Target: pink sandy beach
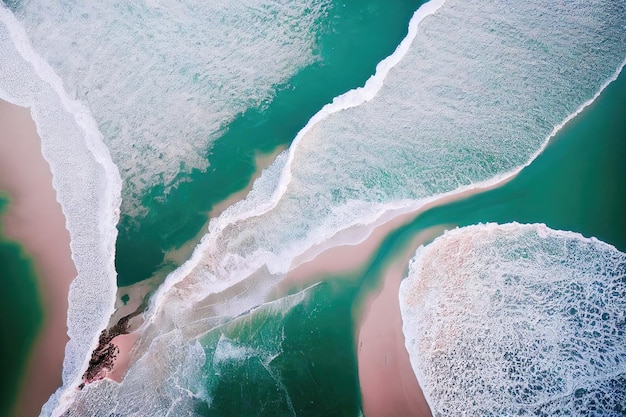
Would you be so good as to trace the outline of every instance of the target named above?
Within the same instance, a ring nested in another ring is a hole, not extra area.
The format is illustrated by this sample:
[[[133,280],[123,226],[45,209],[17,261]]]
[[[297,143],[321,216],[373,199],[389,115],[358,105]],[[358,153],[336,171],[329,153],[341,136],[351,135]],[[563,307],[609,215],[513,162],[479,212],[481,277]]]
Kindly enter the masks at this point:
[[[355,312],[358,323],[356,330],[359,377],[362,393],[363,410],[366,417],[407,416],[431,416],[430,410],[411,367],[409,357],[405,347],[398,296],[399,287],[409,260],[417,247],[441,233],[443,228],[423,231],[408,249],[388,267],[379,289],[366,299],[363,311]],[[512,178],[508,178],[499,183],[445,196],[429,203],[415,211],[394,216],[383,224],[372,229],[366,239],[355,245],[336,243],[333,247],[333,242],[342,242],[345,234],[356,233],[352,230],[339,233],[325,244],[331,248],[320,251],[313,248],[312,253],[316,253],[312,258],[295,266],[277,286],[274,297],[280,297],[295,289],[302,289],[322,280],[329,275],[350,272],[362,267],[374,253],[388,234],[430,208],[464,198],[476,193],[500,186]],[[118,382],[122,379],[132,357],[132,349],[140,335],[136,333],[117,336],[113,341],[119,348],[120,352],[111,371],[105,376]],[[181,262],[187,258],[195,246],[195,241],[181,253],[174,251],[169,255]],[[142,300],[141,287],[124,289],[131,292],[137,291],[130,299]],[[229,205],[243,198],[248,189],[228,199]],[[118,312],[131,312],[136,306],[133,302]],[[306,254],[299,259],[307,259]],[[220,204],[219,209],[225,208]]]
[[[378,294],[373,295],[367,300],[365,310],[362,316],[357,338],[359,371],[359,375],[363,400],[363,411],[366,417],[419,416],[431,416],[431,413],[411,366],[402,329],[402,320],[398,298],[399,288],[407,265],[416,248],[439,234],[443,231],[443,227],[421,232],[402,256],[397,257],[387,269],[383,278],[382,288]]]
[[[49,397],[61,384],[62,367],[65,347],[68,340],[66,323],[69,285],[76,276],[76,271],[71,257],[70,240],[61,208],[56,199],[56,193],[52,186],[52,176],[49,166],[42,155],[39,138],[29,110],[0,100],[0,186],[10,197],[11,203],[3,219],[6,238],[18,241],[33,258],[39,278],[40,295],[45,313],[44,324],[30,358],[27,371],[15,411],[16,415],[23,417],[36,416]]]
[[[365,417],[429,417],[431,413],[411,366],[409,356],[405,346],[398,295],[400,284],[409,261],[417,247],[442,233],[445,228],[441,227],[426,230],[419,234],[403,254],[399,254],[386,270],[380,288],[366,299],[363,311],[355,313],[358,323],[356,331],[359,380],[361,388],[363,410]],[[449,195],[431,202],[416,211],[399,215],[372,230],[368,237],[360,243],[353,245],[337,245],[320,253],[312,259],[293,268],[276,288],[276,295],[281,296],[294,289],[301,289],[322,280],[327,276],[357,270],[373,255],[387,235],[399,227],[409,222],[428,209],[470,196],[500,186],[511,179],[511,177],[495,184]]]

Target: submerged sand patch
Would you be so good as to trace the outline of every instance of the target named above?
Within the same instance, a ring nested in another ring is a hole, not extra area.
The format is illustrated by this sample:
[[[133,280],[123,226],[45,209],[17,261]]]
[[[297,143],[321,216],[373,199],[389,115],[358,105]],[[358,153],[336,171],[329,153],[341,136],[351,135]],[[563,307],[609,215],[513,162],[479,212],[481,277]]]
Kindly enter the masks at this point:
[[[45,314],[43,327],[32,352],[16,411],[19,416],[38,416],[42,406],[56,389],[61,386],[64,351],[68,339],[66,322],[67,318],[69,286],[77,274],[71,255],[70,239],[61,207],[57,201],[49,165],[43,157],[35,124],[28,109],[0,100],[0,186],[12,199],[3,220],[5,237],[21,243],[27,253],[32,256],[39,279],[40,295]]]

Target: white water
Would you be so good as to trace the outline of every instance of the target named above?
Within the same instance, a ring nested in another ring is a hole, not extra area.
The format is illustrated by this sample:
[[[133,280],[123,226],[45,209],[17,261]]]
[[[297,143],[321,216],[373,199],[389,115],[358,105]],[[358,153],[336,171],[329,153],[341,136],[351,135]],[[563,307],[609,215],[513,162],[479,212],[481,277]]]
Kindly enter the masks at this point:
[[[253,286],[248,295],[224,304],[224,310],[241,312],[261,302],[268,286],[290,268],[291,260],[343,229],[375,222],[390,209],[414,210],[433,197],[489,182],[513,172],[533,158],[549,136],[601,91],[623,62],[626,46],[623,4],[597,1],[545,6],[537,2],[525,2],[503,10],[500,4],[452,1],[431,3],[416,13],[406,39],[363,90],[347,94],[320,112],[298,136],[289,152],[282,155],[258,180],[248,198],[211,222],[209,232],[189,262],[172,274],[156,298],[142,343],[144,355],[131,370],[137,377],[123,383],[120,389],[129,392],[142,380],[179,388],[198,377],[192,351],[187,352],[176,328],[185,328],[196,307],[193,303],[245,280],[264,281],[266,285]],[[151,378],[165,373],[145,373],[150,367],[145,358],[159,358],[167,354],[167,381]],[[89,387],[90,396],[115,402],[118,390],[107,383]],[[42,34],[55,28],[39,22],[29,22],[41,45],[52,41]],[[157,171],[177,173],[156,163]],[[82,78],[68,70],[64,77]],[[97,88],[80,95],[100,94]],[[97,109],[100,98],[89,104]],[[54,62],[60,68],[67,64]]]
[[[365,88],[345,95],[319,112],[298,136],[287,155],[282,155],[257,181],[247,199],[211,221],[209,231],[189,261],[170,276],[153,302],[163,305],[166,294],[173,286],[185,296],[173,295],[186,304],[241,281],[262,267],[275,276],[287,272],[293,259],[342,230],[357,225],[372,224],[389,210],[415,210],[433,197],[489,183],[516,172],[535,157],[550,136],[588,105],[621,70],[626,52],[626,34],[623,28],[626,9],[602,1],[547,8],[539,2],[528,2],[503,11],[498,4],[447,1],[427,4],[412,20],[409,34],[392,57],[379,66],[378,72]]]
[[[608,244],[573,233],[550,230],[544,225],[522,225],[514,223],[499,226],[494,224],[472,226],[448,232],[428,246],[419,248],[410,265],[408,278],[401,285],[400,300],[406,344],[414,371],[435,416],[466,415],[519,415],[523,413],[545,415],[618,415],[615,406],[625,403],[626,365],[626,255]]]
[[[164,191],[155,195],[160,199],[193,169],[207,169],[212,158],[208,158],[211,142],[223,133],[221,129],[239,113],[251,107],[263,107],[273,95],[275,87],[285,82],[299,69],[315,60],[315,22],[325,14],[329,0],[291,0],[278,2],[267,0],[162,2],[157,0],[121,3],[114,1],[82,2],[57,2],[23,1],[16,11],[35,47],[62,78],[67,89],[91,108],[124,181],[123,214],[135,215],[146,213],[141,201],[150,187],[164,185]]]
[[[88,109],[79,102],[69,98],[56,74],[33,50],[21,26],[4,6],[0,7],[0,98],[30,108],[41,140],[42,152],[53,174],[53,184],[66,219],[66,225],[71,238],[71,253],[78,273],[69,290],[68,333],[71,339],[66,347],[63,371],[63,385],[46,405],[42,414],[49,415],[58,403],[66,389],[73,390],[80,381],[101,329],[106,326],[113,307],[116,288],[116,275],[114,267],[114,256],[121,191],[121,182],[118,172],[102,142],[102,137]]]
[[[200,319],[194,313],[204,297],[223,291],[239,282],[246,297],[226,298],[223,308],[211,309],[213,315],[225,309],[231,314],[244,311],[264,300],[266,286],[279,279],[290,267],[292,261],[313,246],[354,225],[371,225],[389,210],[412,211],[435,197],[494,182],[517,172],[537,155],[550,137],[594,100],[622,68],[626,54],[626,36],[622,24],[626,11],[622,5],[582,2],[547,8],[538,2],[526,2],[504,10],[497,3],[448,2],[434,3],[415,15],[407,38],[391,60],[393,67],[379,66],[380,73],[367,85],[368,92],[350,93],[344,97],[360,98],[347,105],[340,99],[323,110],[302,131],[288,153],[283,153],[255,184],[247,199],[225,211],[219,218],[211,220],[209,231],[189,261],[172,274],[154,299],[139,352],[149,358],[165,347],[168,332]],[[154,337],[160,344],[150,345]]]

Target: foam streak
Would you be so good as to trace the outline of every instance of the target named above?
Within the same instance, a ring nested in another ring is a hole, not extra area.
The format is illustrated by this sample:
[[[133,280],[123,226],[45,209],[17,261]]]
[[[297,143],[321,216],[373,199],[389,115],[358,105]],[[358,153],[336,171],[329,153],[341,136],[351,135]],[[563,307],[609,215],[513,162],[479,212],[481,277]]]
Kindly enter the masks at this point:
[[[490,224],[466,227],[448,232],[429,245],[420,247],[410,264],[409,277],[401,284],[400,297],[404,333],[413,368],[435,416],[465,413],[473,415],[517,415],[528,413],[539,415],[583,415],[618,410],[624,400],[623,383],[626,370],[622,327],[624,303],[623,297],[626,256],[611,245],[573,232],[554,231],[543,224],[526,225],[512,223],[504,225]]]
[[[288,151],[286,161],[283,157],[273,164],[283,165],[279,181],[269,200],[262,204],[257,205],[253,210],[245,211],[236,215],[223,220],[223,215],[211,222],[209,235],[215,235],[228,226],[246,219],[260,216],[272,210],[278,203],[284,194],[292,178],[292,165],[295,154],[302,140],[318,123],[336,113],[351,108],[356,107],[373,99],[382,87],[385,79],[393,67],[399,63],[406,54],[417,34],[417,29],[419,25],[426,17],[435,13],[444,4],[445,0],[431,0],[420,7],[413,16],[409,24],[408,34],[392,54],[377,65],[375,73],[366,83],[363,87],[357,88],[335,98],[332,103],[326,105],[312,117],[296,136]],[[166,280],[154,295],[151,302],[152,309],[158,310],[158,306],[167,292],[177,283],[186,277],[200,262],[203,254],[209,246],[210,238],[208,234],[195,249],[191,258],[168,276]],[[145,323],[149,323],[153,316]]]
[[[100,330],[106,326],[113,309],[116,285],[114,259],[121,191],[121,178],[90,112],[82,103],[70,98],[64,88],[61,80],[52,69],[33,49],[23,27],[3,4],[0,8],[0,20],[5,27],[14,47],[24,61],[32,66],[32,83],[37,83],[36,77],[46,84],[40,91],[29,91],[30,86],[4,85],[0,87],[3,96],[10,101],[30,107],[42,142],[42,152],[53,172],[53,184],[66,218],[66,225],[71,237],[72,258],[79,274],[72,283],[69,296],[68,329],[70,340],[66,348],[63,377],[64,385],[43,409],[42,413],[60,414],[85,370],[92,350],[96,345]],[[71,137],[69,125],[64,136],[55,124],[53,114],[65,114],[69,114],[79,131],[80,137]],[[82,172],[77,178],[75,170],[84,164],[90,168],[88,172]],[[11,74],[2,75],[6,82],[12,83]],[[77,154],[84,145],[88,155]],[[80,161],[74,167],[71,161]]]

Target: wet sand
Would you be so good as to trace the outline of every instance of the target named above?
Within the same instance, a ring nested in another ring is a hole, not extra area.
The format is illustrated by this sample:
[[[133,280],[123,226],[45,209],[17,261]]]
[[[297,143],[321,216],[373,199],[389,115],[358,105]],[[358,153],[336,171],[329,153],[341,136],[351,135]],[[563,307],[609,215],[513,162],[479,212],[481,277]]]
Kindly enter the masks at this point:
[[[159,275],[126,287],[119,288],[118,293],[116,310],[112,316],[109,326],[114,325],[120,318],[135,311],[158,286],[164,277]],[[119,351],[112,370],[105,376],[120,383],[132,360],[134,346],[140,335],[137,330],[143,323],[143,317],[139,315],[131,320],[130,325],[131,334],[121,335],[113,339],[112,343],[117,345]],[[256,170],[245,189],[233,194],[223,201],[214,206],[212,210],[207,213],[207,218],[210,219],[218,216],[230,206],[245,198],[252,188],[254,181],[261,176],[262,171],[269,166],[284,149],[280,147],[270,154],[258,154],[255,159]],[[167,252],[164,259],[181,265],[190,258],[195,248],[207,231],[209,219],[206,224],[196,236],[181,247]],[[119,303],[120,295],[129,295],[129,301],[126,305]]]
[[[393,416],[414,417],[431,416],[430,411],[411,367],[408,353],[405,348],[398,294],[400,284],[409,261],[418,246],[442,233],[446,229],[442,226],[426,230],[416,236],[415,241],[406,248],[406,252],[397,257],[388,268],[377,291],[367,297],[357,325],[357,351],[359,378],[362,394],[364,417],[382,417]],[[350,240],[350,236],[362,236],[363,230],[350,230],[339,233],[324,246],[331,245],[328,249],[312,248],[309,255],[305,254],[300,259],[312,258],[296,265],[277,286],[273,298],[280,297],[318,282],[331,275],[354,271],[363,266],[374,254],[389,233],[413,220],[422,213],[432,208],[501,186],[515,177],[511,176],[494,184],[447,195],[429,202],[415,211],[391,216],[382,224],[371,229],[367,237],[357,244],[340,244]],[[339,242],[333,247],[332,241]]]
[[[15,414],[22,417],[37,416],[42,406],[56,389],[60,387],[65,346],[68,340],[66,322],[67,317],[69,284],[77,275],[71,256],[70,241],[61,207],[56,200],[56,193],[52,186],[52,177],[50,169],[41,152],[40,141],[29,110],[0,100],[0,188],[8,193],[11,203],[3,218],[5,237],[18,241],[33,258],[39,279],[40,295],[45,313],[44,324],[29,361],[28,368]]]
[[[381,292],[370,296],[366,303],[357,336],[359,376],[362,396],[363,412],[366,417],[409,416],[430,417],[431,413],[411,366],[409,354],[406,349],[404,335],[402,331],[402,320],[398,297],[399,288],[409,261],[417,247],[444,232],[444,226],[422,231],[407,248],[403,254],[395,259],[386,269]]]

